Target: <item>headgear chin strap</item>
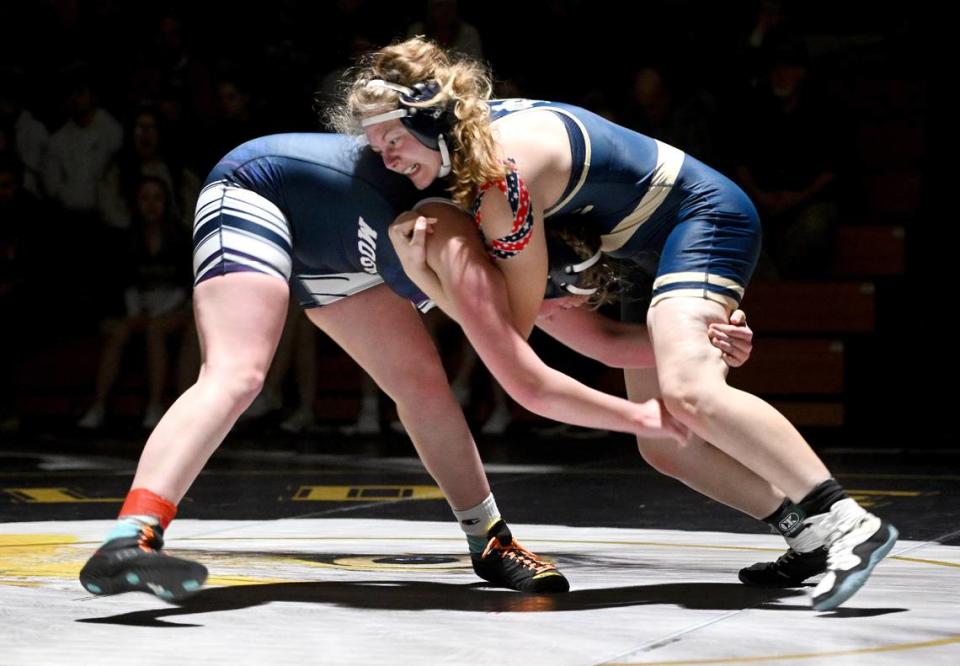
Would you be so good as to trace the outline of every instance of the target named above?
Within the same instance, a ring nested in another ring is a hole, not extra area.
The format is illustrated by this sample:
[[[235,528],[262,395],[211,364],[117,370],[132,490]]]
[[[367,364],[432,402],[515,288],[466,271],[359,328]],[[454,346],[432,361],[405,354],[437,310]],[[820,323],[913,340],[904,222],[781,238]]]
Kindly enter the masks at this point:
[[[394,119],[398,119],[420,143],[433,150],[439,151],[441,156],[441,166],[438,174],[440,178],[447,176],[451,170],[450,154],[445,135],[452,127],[454,120],[450,104],[437,104],[430,106],[418,106],[433,99],[440,91],[440,87],[436,82],[418,83],[411,88],[379,79],[372,79],[364,85],[368,89],[390,90],[400,94],[400,108],[362,119],[360,124],[364,128]]]
[[[544,298],[557,298],[569,295],[592,295],[598,291],[597,287],[586,288],[579,285],[583,273],[599,261],[602,254],[600,250],[586,260],[581,260],[572,249],[566,243],[548,236],[547,243],[548,249],[549,275]]]

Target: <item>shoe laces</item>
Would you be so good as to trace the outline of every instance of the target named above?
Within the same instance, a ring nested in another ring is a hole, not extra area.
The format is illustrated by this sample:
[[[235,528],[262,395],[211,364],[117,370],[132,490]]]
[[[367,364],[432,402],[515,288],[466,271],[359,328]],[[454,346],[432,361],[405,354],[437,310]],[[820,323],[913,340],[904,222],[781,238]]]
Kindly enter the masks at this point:
[[[508,544],[503,544],[497,536],[493,536],[489,541],[480,558],[484,559],[490,554],[495,551],[499,553],[501,557],[515,561],[524,568],[531,569],[537,574],[556,569],[555,565],[544,561],[513,539]]]
[[[142,525],[139,532],[138,539],[138,547],[145,552],[158,552],[162,546],[162,540],[151,525]]]
[[[790,564],[793,560],[799,557],[799,553],[792,548],[788,548],[788,550],[779,557],[776,562],[777,565],[786,565]]]

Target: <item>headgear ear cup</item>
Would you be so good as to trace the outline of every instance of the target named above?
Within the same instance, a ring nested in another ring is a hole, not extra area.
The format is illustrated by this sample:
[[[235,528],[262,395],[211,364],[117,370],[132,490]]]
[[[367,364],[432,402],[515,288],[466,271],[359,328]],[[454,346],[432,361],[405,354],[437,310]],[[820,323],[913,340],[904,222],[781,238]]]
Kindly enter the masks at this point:
[[[545,298],[556,298],[569,295],[592,295],[598,291],[597,287],[586,288],[580,284],[584,272],[600,260],[601,252],[597,252],[587,260],[582,260],[569,245],[558,239],[548,236],[547,241],[549,268],[549,274],[545,294]]]
[[[378,79],[374,79],[366,83],[367,88],[392,90],[399,93],[400,108],[366,118],[360,122],[363,128],[397,118],[419,142],[430,149],[441,152],[441,168],[438,177],[444,177],[449,174],[451,166],[449,148],[446,136],[452,129],[456,121],[453,111],[453,100],[449,101],[445,104],[427,104],[441,92],[441,86],[435,81],[418,83],[410,88]]]

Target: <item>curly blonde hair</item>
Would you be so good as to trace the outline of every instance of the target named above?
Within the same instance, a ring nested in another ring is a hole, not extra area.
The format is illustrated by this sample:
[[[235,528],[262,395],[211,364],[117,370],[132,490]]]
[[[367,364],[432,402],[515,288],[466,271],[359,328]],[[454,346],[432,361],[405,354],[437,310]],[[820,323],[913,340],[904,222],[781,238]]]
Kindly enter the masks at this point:
[[[451,105],[456,121],[451,133],[451,168],[454,179],[450,189],[453,199],[461,206],[468,207],[475,198],[480,185],[504,178],[505,169],[490,125],[488,101],[492,90],[491,75],[485,66],[471,59],[452,56],[435,44],[421,37],[415,37],[366,55],[345,76],[339,102],[327,114],[327,123],[337,131],[349,134],[360,134],[362,117],[399,107],[399,93],[388,89],[366,87],[369,81],[377,79],[408,87],[435,80],[441,91],[422,106]]]

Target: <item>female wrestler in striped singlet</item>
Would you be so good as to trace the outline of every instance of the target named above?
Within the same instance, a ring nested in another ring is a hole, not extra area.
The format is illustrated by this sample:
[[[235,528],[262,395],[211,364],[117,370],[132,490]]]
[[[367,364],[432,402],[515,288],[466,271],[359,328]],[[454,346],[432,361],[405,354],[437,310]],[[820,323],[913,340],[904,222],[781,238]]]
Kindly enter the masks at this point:
[[[355,138],[328,134],[292,134],[258,138],[230,152],[212,171],[199,197],[194,228],[195,314],[203,352],[203,365],[197,381],[168,410],[146,442],[131,490],[104,545],[88,561],[79,575],[84,588],[97,595],[140,590],[174,601],[199,589],[208,574],[204,565],[162,553],[163,535],[187,490],[240,415],[260,391],[285,320],[290,287],[313,322],[341,346],[370,374],[396,403],[400,417],[426,467],[438,483],[467,536],[475,572],[496,585],[532,592],[565,592],[569,585],[557,568],[516,544],[498,511],[465,419],[450,389],[435,347],[412,304],[426,306],[427,299],[406,277],[387,236],[387,226],[401,210],[412,207],[422,195],[401,176],[384,171],[378,157]]]

